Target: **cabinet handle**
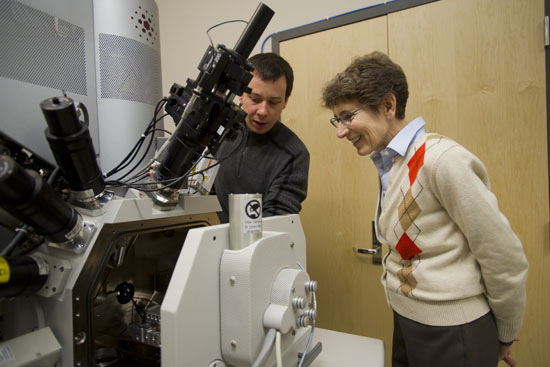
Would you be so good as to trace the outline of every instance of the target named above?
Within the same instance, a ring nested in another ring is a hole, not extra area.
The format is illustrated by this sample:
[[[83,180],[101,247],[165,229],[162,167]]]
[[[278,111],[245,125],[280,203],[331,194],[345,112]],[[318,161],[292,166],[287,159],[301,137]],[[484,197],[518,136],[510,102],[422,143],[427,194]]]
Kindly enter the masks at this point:
[[[380,248],[381,247],[373,248],[359,248],[353,247],[353,251],[360,254],[373,255],[377,254],[379,252]]]

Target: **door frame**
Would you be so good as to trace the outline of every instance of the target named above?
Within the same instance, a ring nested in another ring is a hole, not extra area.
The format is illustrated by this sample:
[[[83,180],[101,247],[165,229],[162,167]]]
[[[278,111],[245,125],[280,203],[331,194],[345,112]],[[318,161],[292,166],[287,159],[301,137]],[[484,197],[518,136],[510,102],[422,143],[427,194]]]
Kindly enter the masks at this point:
[[[338,15],[322,20],[272,34],[272,52],[280,54],[280,43],[287,40],[339,27],[385,15],[407,9],[423,5],[441,0],[395,0],[389,2],[371,6],[352,11]],[[545,2],[550,2],[550,0],[545,0]]]

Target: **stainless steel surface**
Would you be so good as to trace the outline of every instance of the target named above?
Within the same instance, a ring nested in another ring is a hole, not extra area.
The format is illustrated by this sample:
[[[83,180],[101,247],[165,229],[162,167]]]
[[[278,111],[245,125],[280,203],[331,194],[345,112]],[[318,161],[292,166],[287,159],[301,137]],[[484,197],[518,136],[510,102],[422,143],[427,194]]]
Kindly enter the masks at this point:
[[[162,303],[163,297],[171,278],[172,272],[189,229],[220,223],[215,213],[209,213],[164,218],[126,223],[106,224],[102,226],[73,290],[73,335],[79,335],[86,331],[89,336],[82,342],[74,344],[74,365],[87,366],[94,366],[96,348],[105,347],[121,346],[124,363],[134,366],[155,366],[159,358],[160,337],[154,325],[149,325],[146,316],[151,308]],[[135,288],[131,303],[121,304],[114,289],[122,282],[130,282]],[[117,257],[117,250],[121,244],[125,244],[125,254],[123,259]]]

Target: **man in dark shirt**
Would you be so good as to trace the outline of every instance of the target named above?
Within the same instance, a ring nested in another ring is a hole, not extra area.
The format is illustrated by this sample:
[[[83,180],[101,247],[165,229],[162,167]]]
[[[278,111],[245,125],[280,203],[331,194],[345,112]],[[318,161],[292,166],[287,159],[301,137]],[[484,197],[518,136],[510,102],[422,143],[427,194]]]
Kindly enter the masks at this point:
[[[281,57],[273,53],[253,55],[249,60],[254,67],[253,77],[249,85],[252,90],[250,94],[246,93],[241,96],[242,108],[247,114],[246,123],[248,134],[238,137],[233,141],[225,141],[216,155],[221,159],[228,156],[221,164],[215,180],[215,190],[223,211],[219,214],[222,223],[228,222],[228,194],[262,193],[263,217],[281,214],[298,213],[301,209],[301,203],[306,198],[309,163],[309,153],[303,142],[287,127],[280,122],[280,116],[287,103],[293,87],[293,72],[291,66]],[[237,149],[243,138],[247,140],[242,149]]]

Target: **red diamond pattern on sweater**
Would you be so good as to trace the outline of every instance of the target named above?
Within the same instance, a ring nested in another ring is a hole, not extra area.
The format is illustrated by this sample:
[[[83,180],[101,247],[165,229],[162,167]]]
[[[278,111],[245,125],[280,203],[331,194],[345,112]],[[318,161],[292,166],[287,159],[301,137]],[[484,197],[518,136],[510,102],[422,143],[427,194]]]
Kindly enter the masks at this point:
[[[406,260],[410,260],[411,259],[422,252],[422,250],[416,246],[416,244],[409,238],[408,234],[404,232],[396,246],[396,250],[400,253],[401,257]]]
[[[415,153],[408,163],[409,171],[409,177],[410,185],[412,186],[416,179],[418,172],[423,165],[424,164],[425,148],[425,144],[424,142]]]

